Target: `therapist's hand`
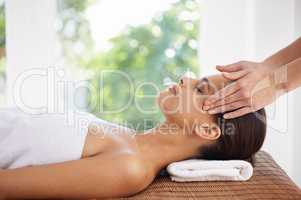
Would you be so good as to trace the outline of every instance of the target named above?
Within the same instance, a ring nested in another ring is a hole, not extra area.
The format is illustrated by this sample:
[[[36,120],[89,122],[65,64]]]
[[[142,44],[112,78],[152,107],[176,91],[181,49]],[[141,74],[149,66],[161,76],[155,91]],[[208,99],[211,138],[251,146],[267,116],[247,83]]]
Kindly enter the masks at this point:
[[[229,113],[224,114],[224,118],[233,118],[241,116],[251,112],[257,111],[273,101],[275,98],[275,88],[268,84],[268,78],[270,67],[262,63],[243,61],[241,61],[236,63],[228,65],[222,66],[217,66],[217,70],[219,70],[225,78],[233,81],[225,87],[219,91],[212,95],[208,97],[204,104],[203,109],[207,111],[210,114],[222,113],[227,112]],[[259,84],[258,83],[263,81],[266,77],[265,83]]]

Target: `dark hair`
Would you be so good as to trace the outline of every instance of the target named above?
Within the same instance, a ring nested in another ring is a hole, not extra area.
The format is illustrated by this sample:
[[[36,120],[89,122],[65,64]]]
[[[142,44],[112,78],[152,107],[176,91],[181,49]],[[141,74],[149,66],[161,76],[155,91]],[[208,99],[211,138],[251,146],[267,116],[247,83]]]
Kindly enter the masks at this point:
[[[231,119],[224,119],[221,113],[216,116],[217,123],[221,131],[221,136],[217,139],[216,143],[206,146],[201,149],[201,156],[203,159],[216,160],[221,160],[240,159],[244,160],[251,159],[252,155],[256,153],[262,146],[266,135],[266,119],[265,110],[261,108],[261,110],[251,113],[242,116],[237,118]]]

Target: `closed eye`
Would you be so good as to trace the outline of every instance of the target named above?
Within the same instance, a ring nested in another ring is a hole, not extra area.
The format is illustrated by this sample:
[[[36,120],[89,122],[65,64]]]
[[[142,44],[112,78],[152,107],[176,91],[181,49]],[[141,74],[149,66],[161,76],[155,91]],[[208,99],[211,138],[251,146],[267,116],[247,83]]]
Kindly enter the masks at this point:
[[[202,94],[203,92],[202,88],[200,87],[195,88],[197,89],[197,92]]]
[[[205,77],[206,78],[202,78],[199,82],[196,87],[198,93],[202,94],[206,94],[209,93],[209,80]]]

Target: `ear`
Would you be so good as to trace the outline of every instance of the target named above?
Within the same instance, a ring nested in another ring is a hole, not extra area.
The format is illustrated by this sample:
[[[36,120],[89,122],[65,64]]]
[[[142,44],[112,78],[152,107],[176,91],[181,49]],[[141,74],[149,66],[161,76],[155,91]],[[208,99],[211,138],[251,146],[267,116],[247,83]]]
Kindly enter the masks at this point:
[[[221,131],[219,127],[215,124],[211,124],[211,126],[208,124],[199,124],[201,125],[197,125],[194,130],[197,135],[202,138],[208,140],[214,140],[218,139],[221,135]]]

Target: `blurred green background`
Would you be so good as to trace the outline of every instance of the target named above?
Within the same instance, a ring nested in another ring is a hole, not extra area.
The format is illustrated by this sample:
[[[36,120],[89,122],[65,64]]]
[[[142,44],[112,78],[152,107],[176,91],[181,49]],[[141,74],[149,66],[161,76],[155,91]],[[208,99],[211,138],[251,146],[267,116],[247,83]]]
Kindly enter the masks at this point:
[[[69,66],[74,66],[90,74],[88,81],[91,86],[92,90],[85,98],[88,106],[88,110],[103,119],[126,125],[139,130],[147,129],[155,126],[158,122],[162,121],[163,117],[156,106],[155,97],[158,93],[158,89],[163,89],[163,79],[168,76],[172,81],[177,81],[178,77],[188,70],[192,71],[197,74],[199,73],[199,65],[197,52],[199,31],[200,15],[200,3],[195,0],[180,0],[176,1],[164,11],[157,12],[148,23],[136,25],[126,25],[123,30],[109,39],[110,48],[106,50],[101,50],[97,49],[91,33],[91,25],[86,15],[88,9],[100,0],[57,0],[58,4],[58,23],[57,30],[62,49],[63,56]],[[0,5],[0,75],[5,81],[5,24],[4,1]],[[133,90],[129,90],[130,86],[126,78],[117,74],[110,73],[100,74],[106,70],[116,70],[127,75],[133,83]],[[113,112],[109,112],[118,110],[123,107],[123,111]]]
[[[87,97],[90,106],[88,110],[103,119],[123,124],[139,130],[150,128],[162,120],[162,115],[159,111],[156,105],[155,98],[157,91],[150,83],[161,89],[165,87],[162,80],[166,77],[170,77],[174,82],[184,72],[188,70],[192,71],[197,74],[199,73],[199,65],[197,52],[199,31],[200,15],[200,4],[195,0],[182,0],[176,1],[166,10],[155,14],[149,23],[135,26],[127,25],[122,32],[110,38],[111,48],[105,51],[96,50],[94,42],[92,38],[89,21],[85,16],[85,11],[97,1],[65,0],[58,0],[58,6],[59,14],[58,18],[60,25],[58,29],[59,38],[63,48],[63,52],[64,56],[70,64],[89,71],[94,76],[90,76],[89,83],[93,85],[93,90]],[[103,76],[101,81],[99,74],[105,69],[118,70],[125,73],[130,77],[134,84],[134,91],[129,91],[129,85],[125,78],[117,75],[108,73]],[[117,113],[107,113],[107,111],[114,111],[128,103],[129,97],[134,96],[135,101],[130,102],[129,106]],[[76,50],[79,45],[82,47],[80,53]],[[68,31],[71,23],[74,31]],[[137,88],[142,83],[149,83],[141,87]],[[193,17],[180,17],[184,15]],[[149,98],[147,95],[153,95]]]

